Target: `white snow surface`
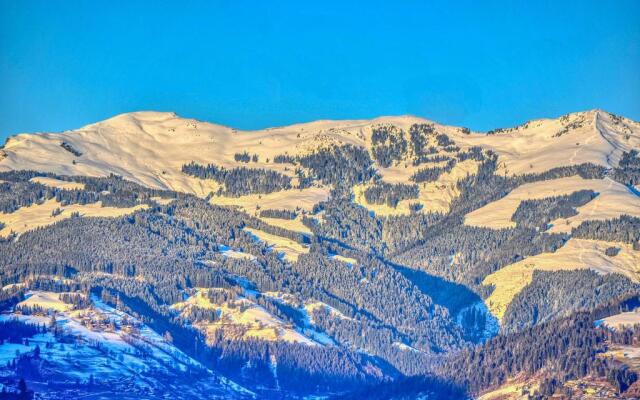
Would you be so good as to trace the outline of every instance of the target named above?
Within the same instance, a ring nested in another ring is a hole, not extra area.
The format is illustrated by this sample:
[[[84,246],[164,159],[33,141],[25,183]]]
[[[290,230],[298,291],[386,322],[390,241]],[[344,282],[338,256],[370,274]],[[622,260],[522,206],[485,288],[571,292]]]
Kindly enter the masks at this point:
[[[284,164],[273,163],[273,157],[280,154],[301,155],[334,144],[349,144],[370,148],[372,127],[382,124],[393,124],[407,131],[413,123],[432,123],[439,132],[447,134],[461,147],[480,146],[498,153],[503,172],[513,174],[545,171],[555,167],[591,162],[606,166],[616,165],[623,151],[640,148],[640,124],[625,118],[619,118],[600,110],[573,113],[557,119],[541,119],[492,135],[474,132],[465,135],[460,128],[438,124],[425,119],[411,116],[383,117],[367,120],[319,121],[282,127],[251,131],[244,131],[193,119],[182,118],[173,113],[147,111],[124,114],[74,130],[58,133],[20,134],[9,138],[0,155],[0,171],[29,169],[65,175],[106,176],[112,173],[149,187],[187,192],[203,196],[216,189],[210,182],[191,177],[181,172],[181,166],[192,161],[201,164],[213,163],[227,167],[242,166],[271,169],[294,177],[294,172]],[[234,154],[245,152],[259,155],[259,162],[247,164],[235,161]],[[81,152],[82,156],[76,156],[60,146],[64,142]]]

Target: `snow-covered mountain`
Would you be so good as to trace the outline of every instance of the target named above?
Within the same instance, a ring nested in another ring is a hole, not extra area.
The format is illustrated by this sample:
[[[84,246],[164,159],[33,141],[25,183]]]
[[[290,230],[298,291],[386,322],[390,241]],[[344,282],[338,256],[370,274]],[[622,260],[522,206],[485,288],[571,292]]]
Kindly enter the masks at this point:
[[[16,376],[14,351],[18,346],[33,364],[34,343],[50,349],[44,374],[59,382],[88,379],[87,374],[99,375],[102,382],[129,382],[141,362],[149,376],[171,376],[178,380],[198,369],[197,391],[206,387],[227,396],[331,395],[406,375],[433,374],[450,379],[446,367],[435,368],[429,359],[455,354],[466,345],[491,346],[487,339],[500,333],[518,334],[574,316],[576,312],[626,307],[640,294],[640,123],[597,109],[481,133],[412,116],[382,117],[370,120],[322,121],[254,131],[244,131],[161,112],[134,112],[62,133],[19,134],[10,138],[0,150],[0,271],[2,319],[50,325],[31,336],[28,343],[0,344],[0,358],[9,363],[5,375]],[[57,350],[65,342],[54,335],[58,324],[78,339],[68,356]],[[86,298],[82,306],[70,306],[60,299],[60,292]],[[140,328],[136,336],[122,330],[124,314]],[[462,389],[477,394],[493,386],[474,386],[470,377]],[[522,382],[547,374],[554,369],[546,364]],[[187,341],[162,339],[164,331],[190,337]],[[141,379],[135,389],[147,393],[154,382]],[[144,357],[128,347],[144,341]],[[516,378],[510,370],[495,387]],[[36,309],[26,314],[19,311],[32,302]],[[304,388],[303,382],[312,380],[315,386]]]
[[[499,129],[485,133],[468,131],[464,128],[441,125],[432,121],[412,116],[382,117],[370,120],[320,121],[254,131],[244,131],[192,119],[182,118],[173,113],[157,112],[137,112],[124,114],[75,130],[56,133],[22,134],[9,138],[3,148],[0,171],[30,169],[63,175],[104,176],[112,173],[149,187],[187,192],[195,194],[207,194],[207,188],[185,177],[181,170],[181,166],[192,161],[200,164],[213,163],[226,167],[244,165],[234,159],[234,155],[245,152],[260,157],[250,166],[283,172],[284,166],[273,162],[274,157],[285,154],[296,157],[333,144],[350,144],[368,149],[372,148],[372,131],[379,126],[393,126],[408,131],[412,124],[429,124],[438,132],[446,135],[461,148],[477,146],[497,152],[501,164],[499,172],[511,175],[544,172],[554,168],[589,162],[607,167],[615,167],[623,153],[640,147],[640,123],[599,110],[568,114],[557,119],[534,120],[513,128]],[[82,154],[77,156],[60,145],[65,142]],[[401,161],[412,159],[408,153]]]

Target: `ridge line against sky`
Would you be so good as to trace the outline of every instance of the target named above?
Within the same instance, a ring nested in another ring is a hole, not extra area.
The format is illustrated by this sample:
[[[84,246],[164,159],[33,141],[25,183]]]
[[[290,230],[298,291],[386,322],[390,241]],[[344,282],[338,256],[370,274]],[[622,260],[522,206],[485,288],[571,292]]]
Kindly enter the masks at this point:
[[[0,0],[0,142],[16,133],[75,129],[122,113],[142,110],[173,111],[179,115],[248,130],[326,119],[369,119],[384,115],[415,115],[449,125],[464,126],[480,131],[517,125],[525,121],[599,108],[640,121],[640,1],[481,2],[403,2],[394,5],[383,2],[329,2],[302,4],[295,2],[190,2],[187,8],[176,2],[153,3],[140,1],[118,3],[79,1],[54,2]]]
[[[108,116],[100,120],[90,121],[82,125],[58,131],[50,130],[44,131],[20,132],[6,136],[7,139],[14,136],[24,134],[59,133],[78,131],[86,127],[96,124],[102,123],[114,118],[125,115],[145,113],[170,114],[174,114],[176,118],[187,121],[192,120],[238,131],[247,132],[257,132],[315,123],[325,121],[333,121],[337,122],[346,121],[370,121],[380,119],[387,119],[402,118],[406,117],[419,119],[445,126],[461,128],[466,128],[468,126],[443,123],[427,116],[421,116],[412,114],[380,115],[367,118],[342,118],[338,119],[328,118],[322,118],[311,120],[295,121],[282,125],[265,126],[245,129],[230,125],[222,124],[216,121],[212,121],[187,115],[183,115],[174,111],[166,110],[137,110]],[[560,115],[534,117],[511,125],[498,127],[500,129],[516,128],[530,121],[543,120],[555,120],[567,114],[573,114],[586,113],[599,110],[608,113],[610,111],[598,108],[586,110],[580,110]],[[477,130],[469,128],[472,132],[487,133],[489,130]]]

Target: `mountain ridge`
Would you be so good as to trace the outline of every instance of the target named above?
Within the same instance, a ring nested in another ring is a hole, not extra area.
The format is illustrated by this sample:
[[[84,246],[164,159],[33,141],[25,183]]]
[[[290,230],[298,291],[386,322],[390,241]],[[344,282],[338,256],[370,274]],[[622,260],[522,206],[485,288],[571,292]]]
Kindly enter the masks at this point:
[[[16,136],[25,135],[49,133],[62,133],[82,130],[92,126],[122,117],[133,116],[150,116],[155,115],[194,121],[213,125],[235,131],[248,132],[255,132],[309,125],[316,123],[338,123],[343,122],[358,121],[362,122],[391,119],[413,119],[444,126],[461,127],[463,125],[454,125],[441,123],[433,119],[413,114],[401,114],[381,115],[370,118],[348,119],[339,119],[323,118],[315,120],[296,122],[284,125],[277,125],[253,129],[243,129],[228,125],[221,124],[202,119],[184,116],[179,115],[176,111],[137,110],[120,113],[95,122],[91,122],[74,129],[70,129],[53,132],[44,131],[28,132],[19,132],[8,136],[6,140]],[[565,116],[579,115],[600,113],[611,115],[615,114],[599,107],[580,111],[575,111],[567,113],[557,117],[545,117],[535,118],[506,128],[515,128],[524,125],[528,122],[545,121],[555,120]],[[471,132],[478,133],[486,133],[491,132],[491,129],[486,131],[478,130],[471,130]]]
[[[391,124],[405,129],[414,124],[429,124],[451,136],[465,147],[477,145],[495,151],[506,159],[507,165],[514,148],[508,142],[520,140],[519,145],[525,150],[516,155],[519,159],[515,170],[507,173],[525,172],[524,164],[530,155],[536,156],[534,147],[529,143],[523,143],[524,139],[533,140],[548,133],[526,128],[556,129],[561,132],[567,127],[558,121],[565,119],[575,124],[576,119],[593,116],[595,129],[610,146],[604,161],[592,155],[572,159],[582,148],[573,149],[576,154],[566,161],[560,159],[550,160],[540,155],[542,163],[551,164],[534,170],[538,172],[560,166],[577,164],[582,159],[609,167],[614,167],[622,151],[637,147],[640,142],[640,128],[638,123],[595,109],[590,111],[571,113],[557,119],[538,119],[510,128],[502,129],[493,133],[461,132],[464,128],[440,124],[420,117],[408,116],[381,117],[365,120],[323,120],[259,130],[244,131],[216,124],[180,117],[171,112],[145,111],[121,114],[77,129],[57,133],[21,134],[10,137],[2,148],[3,156],[0,160],[0,170],[23,169],[32,166],[43,171],[72,175],[106,176],[110,173],[118,173],[117,162],[105,160],[101,165],[86,165],[84,169],[54,162],[55,157],[71,161],[73,155],[65,152],[54,141],[67,141],[80,147],[81,142],[96,146],[96,153],[102,151],[123,151],[127,154],[132,154],[137,146],[143,146],[148,140],[147,149],[150,157],[162,157],[148,148],[163,143],[176,147],[191,144],[201,146],[190,150],[188,154],[172,153],[165,156],[179,158],[185,164],[190,155],[199,158],[191,161],[207,161],[197,154],[207,152],[210,160],[219,162],[223,165],[242,165],[232,161],[233,150],[252,152],[267,158],[282,153],[299,154],[314,150],[328,143],[350,144],[368,148],[371,144],[370,129],[375,125]],[[152,177],[136,179],[135,174],[123,175],[147,186],[193,192],[181,184],[175,187],[160,180],[162,171],[140,171]],[[624,144],[620,136],[624,135],[620,130],[612,129],[612,121],[618,122],[631,131],[631,143]],[[550,143],[549,146],[562,146],[570,149],[568,144]],[[580,128],[576,124],[563,135]],[[261,167],[273,168],[267,164],[262,160]],[[614,136],[606,138],[603,131]],[[138,133],[148,135],[144,136],[135,137]],[[597,123],[599,114],[603,121]],[[591,121],[581,121],[590,125]],[[124,143],[127,138],[132,143]],[[491,143],[506,142],[498,145]],[[598,149],[587,149],[592,152]]]
[[[320,121],[248,132],[159,112],[128,113],[63,133],[24,134],[11,138],[0,152],[0,301],[5,319],[17,319],[26,334],[43,329],[29,326],[32,313],[51,326],[44,336],[32,336],[32,341],[58,340],[54,312],[65,308],[65,318],[83,318],[101,303],[135,317],[152,331],[160,347],[170,344],[213,371],[262,397],[337,393],[416,374],[445,393],[476,395],[527,371],[535,384],[549,376],[566,383],[555,360],[577,351],[591,374],[624,374],[617,368],[637,360],[622,358],[603,367],[599,356],[607,351],[597,343],[575,348],[574,334],[603,337],[605,328],[593,322],[640,303],[640,195],[640,123],[599,110],[591,110],[480,133],[411,116],[383,117],[370,120]],[[128,325],[88,321],[81,335],[97,337],[95,332],[117,333],[126,341],[138,338]],[[562,353],[535,344],[535,332],[553,335],[560,328]],[[11,362],[6,373],[16,374],[11,348],[0,344],[0,354]],[[34,363],[37,350],[24,344],[22,359]],[[480,354],[486,350],[488,364],[473,368]],[[504,353],[503,340],[514,344],[516,354]],[[584,379],[585,370],[571,370],[572,377]],[[48,354],[54,365],[61,365],[56,352]],[[572,330],[568,321],[579,321],[581,330]]]

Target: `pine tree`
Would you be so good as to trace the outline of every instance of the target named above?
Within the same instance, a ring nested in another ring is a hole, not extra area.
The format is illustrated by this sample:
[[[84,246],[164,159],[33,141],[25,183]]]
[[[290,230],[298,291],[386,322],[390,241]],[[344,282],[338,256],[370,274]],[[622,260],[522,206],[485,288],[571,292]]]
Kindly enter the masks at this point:
[[[51,330],[55,330],[57,323],[55,315],[56,314],[52,315],[49,325],[49,329]]]
[[[18,385],[18,389],[20,394],[23,394],[27,392],[27,386],[25,381],[24,378],[20,378],[19,384]]]

